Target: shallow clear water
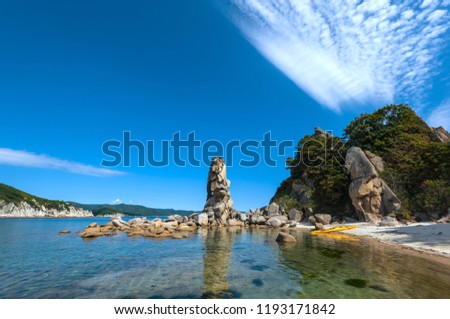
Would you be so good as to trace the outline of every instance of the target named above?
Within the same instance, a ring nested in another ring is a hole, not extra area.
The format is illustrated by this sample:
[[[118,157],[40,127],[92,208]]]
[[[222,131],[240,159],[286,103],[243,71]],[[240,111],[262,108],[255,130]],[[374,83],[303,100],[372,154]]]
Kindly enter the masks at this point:
[[[450,267],[446,264],[405,253],[400,250],[368,240],[346,236],[312,236],[305,232],[293,233],[299,241],[295,244],[279,244],[275,242],[276,230],[247,230],[235,229],[213,230],[200,230],[190,238],[181,240],[128,237],[124,234],[85,240],[75,233],[93,221],[105,223],[108,219],[0,219],[0,298],[191,298],[214,297],[257,298],[450,298]],[[65,229],[72,230],[70,235],[58,235],[59,231]]]

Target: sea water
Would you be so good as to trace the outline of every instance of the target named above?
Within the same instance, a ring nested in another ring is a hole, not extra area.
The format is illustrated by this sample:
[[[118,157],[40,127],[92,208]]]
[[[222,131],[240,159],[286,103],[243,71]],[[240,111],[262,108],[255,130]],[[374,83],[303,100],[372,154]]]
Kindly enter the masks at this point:
[[[136,237],[129,237],[124,233],[92,239],[82,239],[77,232],[93,221],[100,224],[108,222],[106,218],[86,219],[0,219],[0,298],[450,298],[450,267],[436,259],[425,258],[419,254],[409,254],[400,249],[377,243],[372,240],[343,235],[329,236],[314,236],[305,231],[291,233],[298,239],[296,244],[278,244],[275,240],[279,230],[234,228],[214,230],[200,229],[189,238],[177,240]],[[70,234],[60,236],[59,231],[64,229],[71,230]]]

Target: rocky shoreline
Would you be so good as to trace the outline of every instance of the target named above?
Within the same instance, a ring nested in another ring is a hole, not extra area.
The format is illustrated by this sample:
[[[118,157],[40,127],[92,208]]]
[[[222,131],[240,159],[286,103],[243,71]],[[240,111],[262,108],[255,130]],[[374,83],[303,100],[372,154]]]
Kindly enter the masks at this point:
[[[127,223],[119,216],[111,218],[106,224],[91,223],[79,235],[84,238],[94,238],[104,236],[114,235],[120,232],[124,232],[131,237],[137,236],[159,238],[169,238],[178,239],[187,238],[199,228],[241,227],[246,228],[271,228],[281,230],[277,242],[295,242],[295,238],[289,235],[288,231],[307,228],[324,229],[344,224],[358,223],[356,219],[348,218],[340,219],[329,214],[314,214],[312,210],[303,211],[293,208],[286,212],[283,206],[278,204],[274,201],[266,206],[255,210],[251,209],[248,213],[243,213],[234,209],[229,189],[230,183],[226,175],[226,166],[222,158],[214,157],[208,174],[207,187],[207,198],[202,212],[192,214],[188,216],[172,215],[163,220],[159,218],[148,220],[144,217],[131,219]],[[398,209],[400,202],[385,183],[378,176],[374,162],[380,162],[366,154],[357,148],[353,148],[349,156],[349,170],[352,174],[353,182],[350,188],[355,190],[354,202],[355,208],[360,209],[362,214],[362,218],[371,222],[363,225],[372,225],[388,227],[395,227],[400,225],[396,218],[388,215],[382,215]],[[450,218],[444,219],[440,222],[449,222]],[[357,235],[357,231],[352,233]],[[371,162],[368,157],[372,158]]]

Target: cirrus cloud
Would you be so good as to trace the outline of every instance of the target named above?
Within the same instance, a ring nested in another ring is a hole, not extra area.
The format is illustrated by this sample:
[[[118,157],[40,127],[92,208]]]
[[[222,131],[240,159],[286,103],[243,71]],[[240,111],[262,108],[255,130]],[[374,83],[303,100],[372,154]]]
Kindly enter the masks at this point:
[[[441,126],[446,129],[450,131],[450,98],[442,103],[437,107],[433,110],[427,119],[427,123],[431,126],[433,127],[437,127]]]
[[[418,105],[425,98],[430,86],[430,80],[439,71],[439,55],[447,44],[446,33],[450,24],[449,0],[402,1],[378,0],[336,0],[332,1],[316,0],[230,0],[227,5],[221,5],[225,12],[239,28],[254,47],[298,86],[319,103],[337,112],[348,106],[358,104],[380,105],[397,101]]]
[[[7,148],[0,148],[0,165],[5,165],[26,167],[41,168],[54,169],[67,171],[72,173],[86,175],[102,177],[123,175],[126,173],[103,168],[99,168],[89,165],[56,158],[43,154],[37,154],[30,152],[19,150],[15,150]]]

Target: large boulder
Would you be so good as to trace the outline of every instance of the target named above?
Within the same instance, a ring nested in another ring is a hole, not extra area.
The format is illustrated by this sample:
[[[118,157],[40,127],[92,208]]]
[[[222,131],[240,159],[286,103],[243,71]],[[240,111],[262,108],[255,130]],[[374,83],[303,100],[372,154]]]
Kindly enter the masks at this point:
[[[199,226],[208,226],[208,214],[206,213],[201,213],[196,216],[196,224]]]
[[[150,223],[151,226],[155,228],[162,228],[164,225],[163,221],[159,218],[154,218],[156,219],[153,219]]]
[[[303,217],[303,213],[300,211],[294,208],[288,212],[288,216],[289,220],[299,222],[301,221]]]
[[[128,223],[131,225],[135,225],[142,224],[146,218],[135,218],[131,219]]]
[[[259,215],[258,214],[254,220],[254,224],[263,225],[265,224],[267,220],[264,216]]]
[[[379,176],[376,167],[362,150],[358,147],[352,147],[347,151],[346,158],[346,165],[351,177],[352,182],[349,187],[349,195],[356,210],[362,220],[374,224],[379,224],[383,216],[387,215],[401,208],[401,202],[385,182]],[[375,155],[371,153],[369,155],[374,159]]]
[[[119,217],[115,217],[111,218],[109,222],[112,226],[117,227],[122,227],[124,226],[129,227],[130,225],[130,224],[122,220],[120,216]]]
[[[248,223],[251,224],[265,224],[266,220],[267,220],[265,216],[262,216],[261,212],[258,208],[258,210],[251,212],[250,211],[247,215]]]
[[[280,214],[280,207],[277,203],[273,202],[271,204],[267,206],[263,213],[263,215],[268,216],[270,217],[275,216]]]
[[[248,215],[243,213],[239,213],[238,217],[241,221],[245,223],[247,220]]]
[[[330,224],[332,218],[331,215],[327,214],[315,214],[314,216],[318,222],[324,225],[326,225]]]
[[[284,226],[288,221],[288,219],[286,216],[282,215],[277,215],[279,216],[274,216],[270,218],[266,221],[266,225],[269,226],[273,227],[275,228]]]

